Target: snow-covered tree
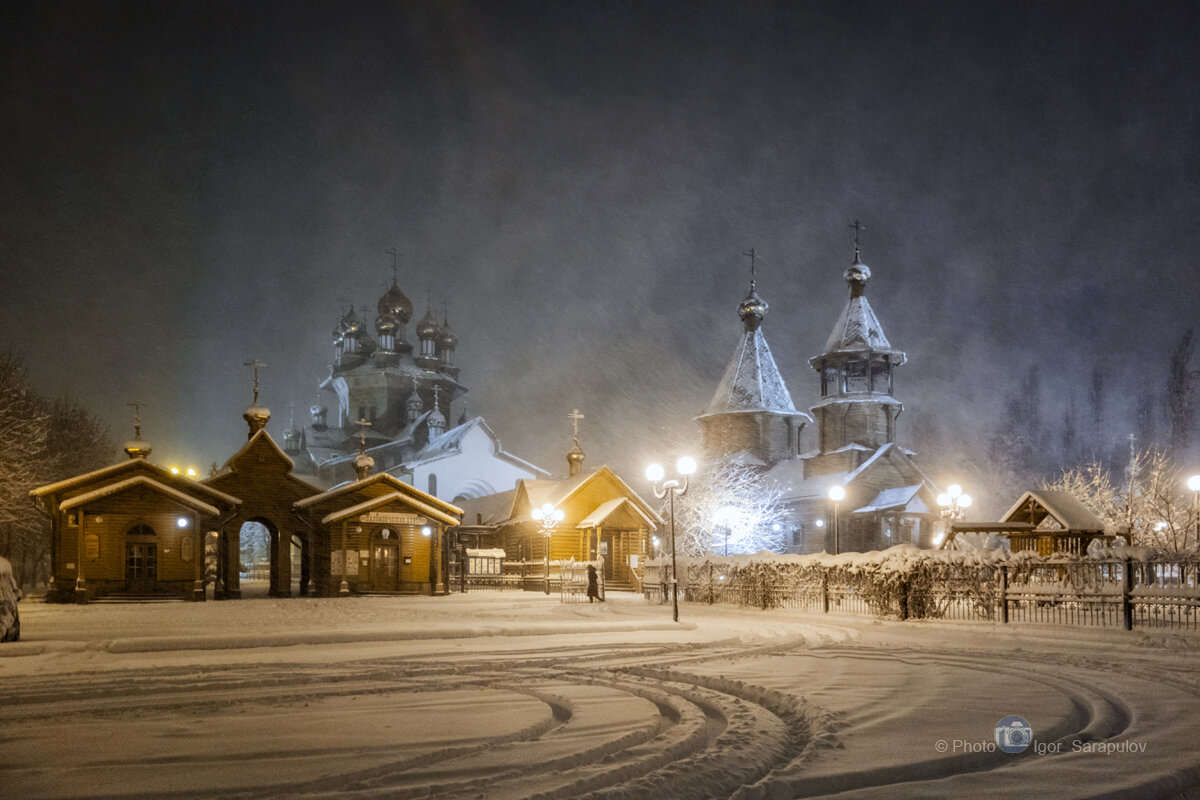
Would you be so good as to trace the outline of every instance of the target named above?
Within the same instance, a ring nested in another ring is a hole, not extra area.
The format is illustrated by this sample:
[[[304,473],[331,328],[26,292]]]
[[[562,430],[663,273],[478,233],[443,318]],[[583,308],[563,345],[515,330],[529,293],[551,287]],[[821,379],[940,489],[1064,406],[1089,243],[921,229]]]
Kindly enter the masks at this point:
[[[1055,479],[1046,483],[1044,488],[1067,491],[1073,494],[1113,531],[1128,531],[1132,544],[1154,547],[1171,553],[1194,552],[1200,548],[1196,535],[1197,520],[1192,493],[1186,489],[1184,472],[1164,451],[1152,449],[1136,452],[1126,480],[1114,481],[1111,473],[1100,461],[1092,461],[1064,471]]]
[[[788,532],[785,525],[786,514],[781,502],[782,490],[763,481],[758,471],[750,467],[728,461],[721,461],[704,468],[691,480],[688,493],[675,501],[677,554],[684,555],[724,554],[727,544],[729,553],[752,553],[764,550],[780,552],[787,546]]]
[[[10,351],[0,354],[0,554],[12,561],[17,581],[27,584],[44,579],[49,557],[49,530],[47,520],[34,509],[29,492],[38,486],[97,468],[113,460],[114,446],[107,430],[89,413],[71,400],[50,401],[37,393],[26,375],[22,361]]]

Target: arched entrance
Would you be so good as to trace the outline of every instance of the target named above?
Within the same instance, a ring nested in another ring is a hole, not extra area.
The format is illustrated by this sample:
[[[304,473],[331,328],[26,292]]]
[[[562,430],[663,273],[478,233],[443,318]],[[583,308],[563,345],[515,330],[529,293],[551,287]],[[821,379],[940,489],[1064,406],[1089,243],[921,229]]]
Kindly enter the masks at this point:
[[[371,581],[374,591],[389,592],[397,591],[400,585],[401,541],[396,531],[391,528],[385,527],[377,530],[372,537],[371,562]]]

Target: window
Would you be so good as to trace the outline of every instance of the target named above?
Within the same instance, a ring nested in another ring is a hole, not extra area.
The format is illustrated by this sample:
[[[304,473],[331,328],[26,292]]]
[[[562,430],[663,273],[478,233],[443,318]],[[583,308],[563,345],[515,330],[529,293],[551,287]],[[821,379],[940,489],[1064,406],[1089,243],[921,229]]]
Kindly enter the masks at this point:
[[[869,391],[869,387],[867,377],[867,363],[864,361],[849,361],[846,366],[846,389],[847,393],[865,392]]]
[[[431,473],[428,477],[428,494],[435,496],[437,496],[437,477],[435,473]]]

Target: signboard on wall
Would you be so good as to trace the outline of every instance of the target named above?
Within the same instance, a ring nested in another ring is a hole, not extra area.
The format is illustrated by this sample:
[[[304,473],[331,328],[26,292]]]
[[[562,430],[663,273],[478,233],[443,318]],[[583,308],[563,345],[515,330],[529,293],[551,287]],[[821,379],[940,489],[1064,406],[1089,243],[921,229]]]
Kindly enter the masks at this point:
[[[343,551],[335,550],[331,552],[331,575],[339,578],[342,574],[344,560],[343,555]],[[347,551],[350,555],[345,574],[348,576],[357,576],[359,563],[358,555],[358,551],[357,550]]]
[[[364,523],[378,524],[413,525],[422,525],[427,522],[426,518],[418,514],[412,513],[390,512],[370,512],[363,515],[359,520]]]

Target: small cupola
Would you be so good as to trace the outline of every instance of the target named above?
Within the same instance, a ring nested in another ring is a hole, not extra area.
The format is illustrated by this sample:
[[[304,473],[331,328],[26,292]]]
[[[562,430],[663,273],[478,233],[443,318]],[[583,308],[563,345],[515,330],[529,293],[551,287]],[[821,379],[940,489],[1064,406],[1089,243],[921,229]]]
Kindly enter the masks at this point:
[[[124,451],[130,459],[146,459],[152,451],[148,442],[141,439],[140,407],[144,404],[141,400],[136,400],[129,403],[135,410],[134,433],[134,438],[125,444]]]

